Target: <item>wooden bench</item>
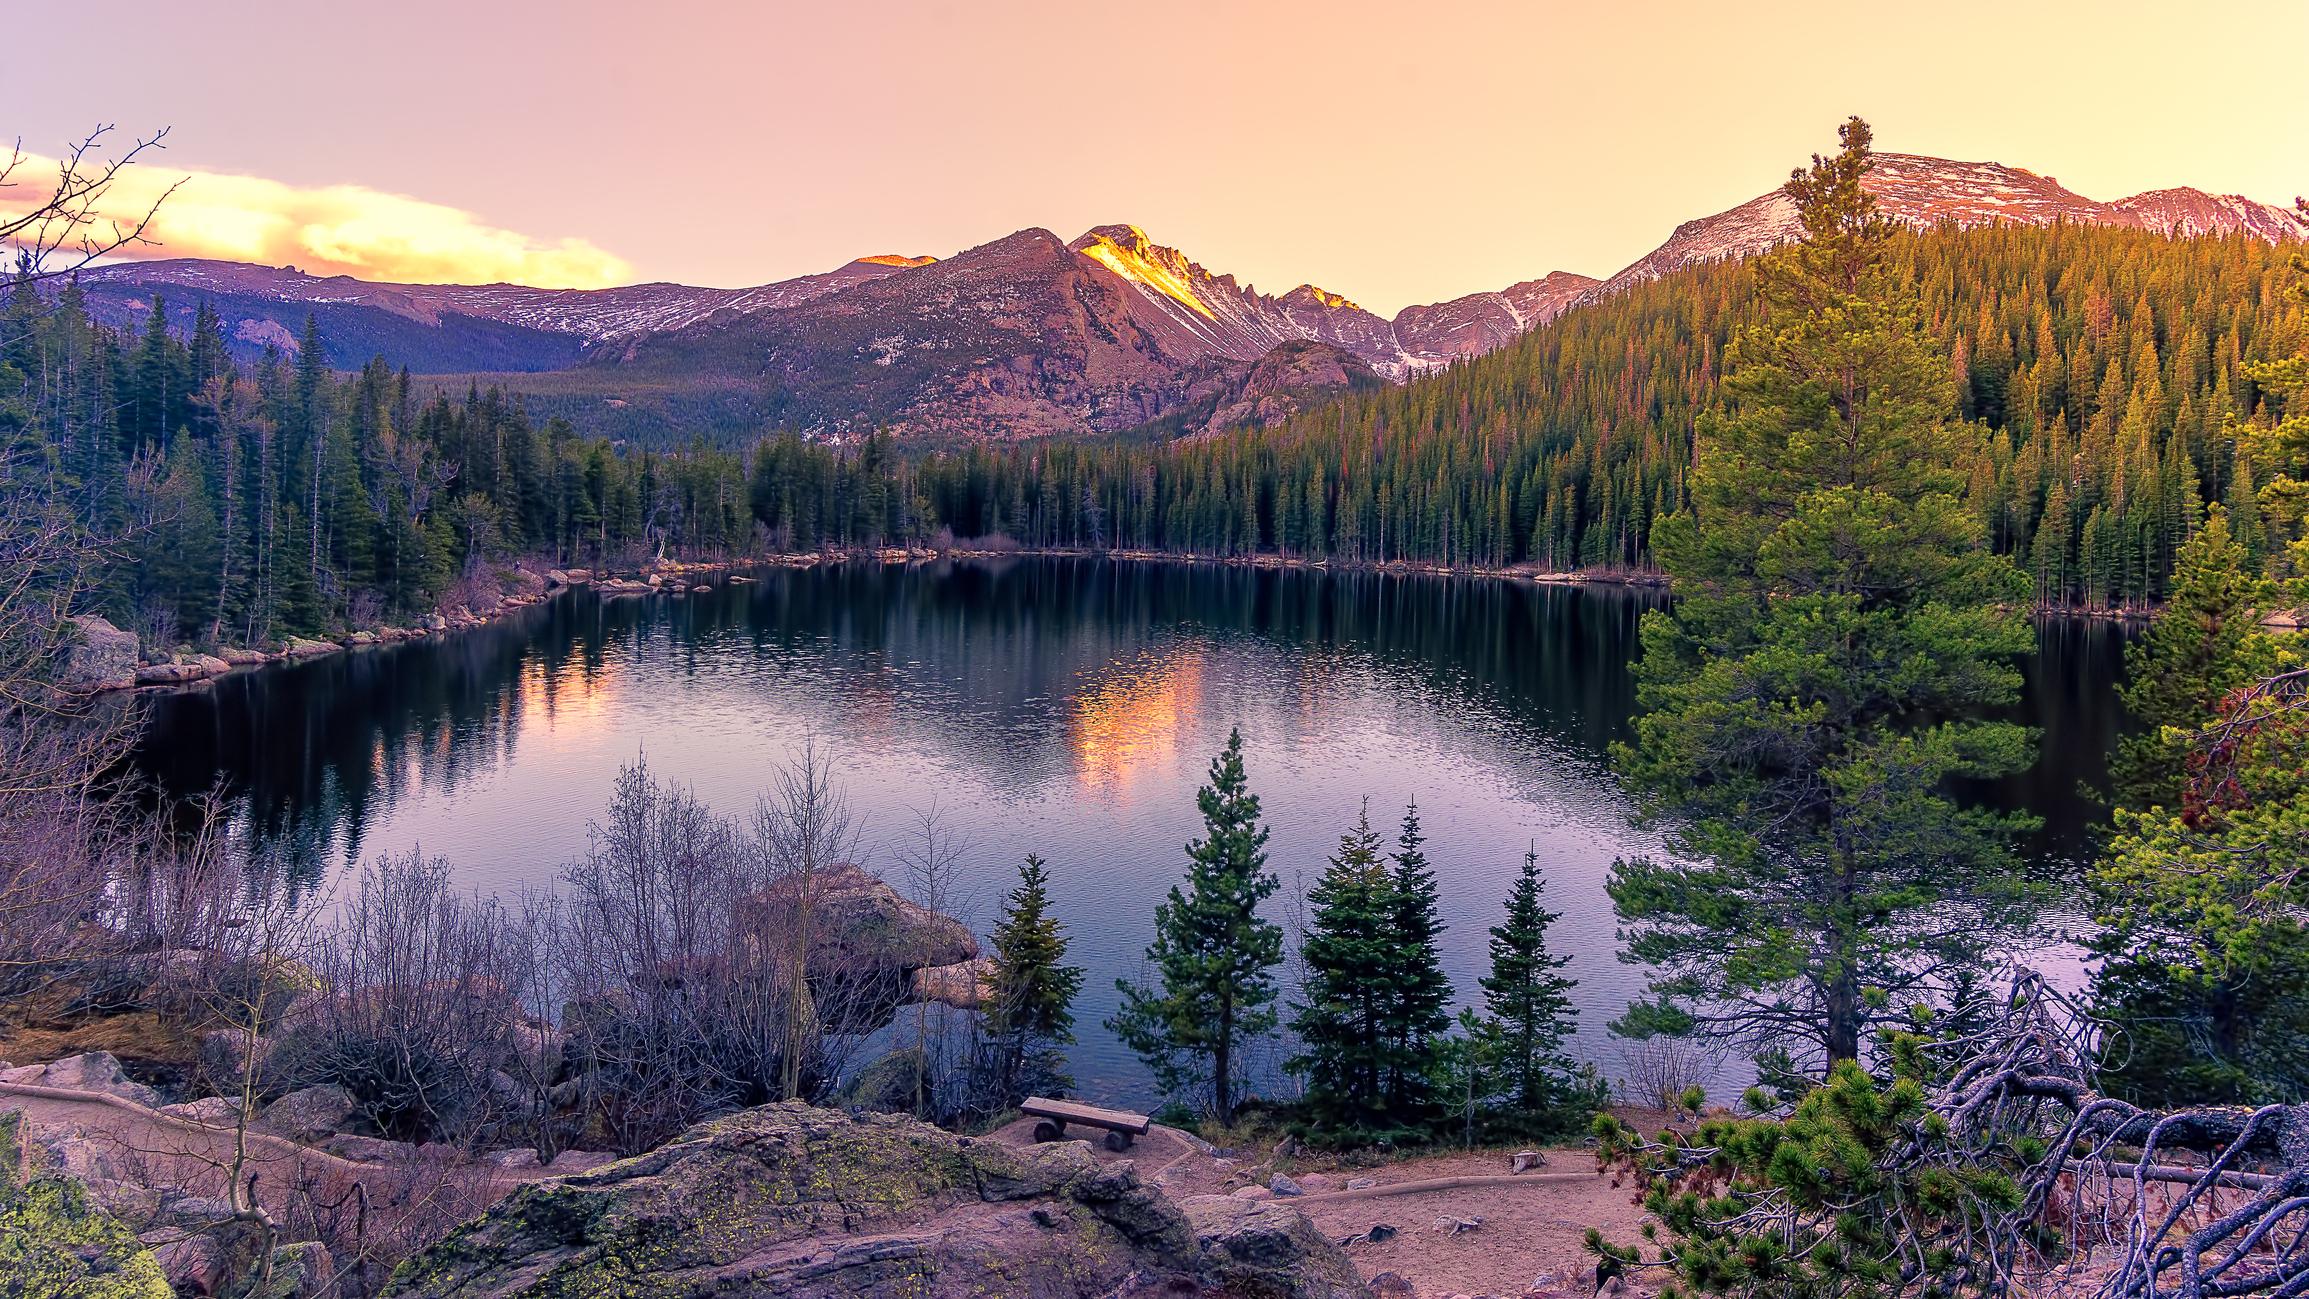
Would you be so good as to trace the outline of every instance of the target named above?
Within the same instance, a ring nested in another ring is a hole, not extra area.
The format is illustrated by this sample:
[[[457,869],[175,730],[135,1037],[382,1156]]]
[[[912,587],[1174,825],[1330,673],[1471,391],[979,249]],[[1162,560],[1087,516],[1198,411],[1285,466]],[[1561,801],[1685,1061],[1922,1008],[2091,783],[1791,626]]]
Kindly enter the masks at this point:
[[[1038,1119],[1032,1134],[1037,1143],[1064,1140],[1066,1127],[1069,1123],[1106,1129],[1105,1143],[1110,1150],[1120,1152],[1130,1148],[1134,1138],[1149,1131],[1152,1122],[1147,1115],[1101,1108],[1068,1101],[1029,1096],[1019,1107],[1023,1114]]]

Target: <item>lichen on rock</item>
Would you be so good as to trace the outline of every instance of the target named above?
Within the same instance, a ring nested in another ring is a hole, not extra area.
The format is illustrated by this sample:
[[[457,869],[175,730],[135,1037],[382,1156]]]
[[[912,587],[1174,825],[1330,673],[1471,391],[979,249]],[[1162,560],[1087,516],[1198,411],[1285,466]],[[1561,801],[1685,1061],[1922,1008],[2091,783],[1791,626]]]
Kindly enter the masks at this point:
[[[563,1181],[530,1185],[400,1266],[385,1293],[398,1299],[606,1299],[767,1295],[827,1299],[874,1295],[1058,1297],[1207,1293],[1282,1299],[1346,1299],[1366,1293],[1345,1255],[1287,1206],[1232,1206],[1241,1212],[1199,1210],[1141,1182],[1129,1163],[1101,1166],[1079,1141],[1022,1148],[959,1136],[899,1115],[861,1116],[787,1102],[700,1124],[664,1147]]]
[[[0,1299],[170,1299],[172,1292],[159,1262],[124,1225],[92,1203],[85,1188],[71,1177],[27,1171],[21,1112],[0,1113]]]

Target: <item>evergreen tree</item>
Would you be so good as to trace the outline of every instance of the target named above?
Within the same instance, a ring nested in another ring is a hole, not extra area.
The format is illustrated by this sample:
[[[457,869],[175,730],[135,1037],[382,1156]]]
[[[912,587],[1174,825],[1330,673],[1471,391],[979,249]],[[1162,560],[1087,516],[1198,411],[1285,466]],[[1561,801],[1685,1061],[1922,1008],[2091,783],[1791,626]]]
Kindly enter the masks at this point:
[[[1490,971],[1480,980],[1486,1013],[1468,1023],[1480,1058],[1500,1085],[1495,1089],[1509,1104],[1529,1115],[1552,1115],[1573,1093],[1573,1065],[1562,1048],[1576,1026],[1577,1012],[1568,995],[1577,982],[1559,973],[1570,957],[1552,955],[1547,940],[1548,928],[1562,917],[1544,907],[1544,883],[1534,846],[1528,851],[1507,899],[1504,922],[1489,931]]]
[[[1209,782],[1197,792],[1206,835],[1187,845],[1188,875],[1157,908],[1154,940],[1146,952],[1157,978],[1153,986],[1117,980],[1125,1003],[1106,1026],[1145,1060],[1165,1089],[1175,1094],[1208,1085],[1214,1117],[1223,1125],[1233,1121],[1246,1044],[1274,1030],[1274,969],[1282,960],[1282,930],[1258,915],[1258,906],[1276,890],[1279,881],[1266,867],[1267,830],[1260,822],[1260,802],[1247,785],[1239,729],[1210,767]]]
[[[1444,927],[1439,915],[1439,885],[1423,851],[1424,838],[1415,801],[1406,809],[1393,858],[1391,889],[1394,907],[1388,934],[1392,948],[1387,975],[1388,998],[1383,1015],[1388,1050],[1384,1085],[1386,1108],[1402,1122],[1433,1111],[1434,1087],[1444,1033],[1449,1029],[1453,988],[1443,968],[1439,943]]]
[[[2245,550],[2232,535],[2226,512],[2217,504],[2197,533],[2179,548],[2170,597],[2152,620],[2146,634],[2126,647],[2126,683],[2120,696],[2138,732],[2121,739],[2112,765],[2118,799],[2128,808],[2179,807],[2191,732],[2209,720],[2222,697],[2262,675],[2270,663],[2270,644],[2258,627],[2259,616],[2274,591],[2250,569]]]
[[[1065,1072],[1062,1047],[1073,1042],[1071,1007],[1085,972],[1079,967],[1065,964],[1069,941],[1061,924],[1049,914],[1048,877],[1043,860],[1030,853],[1020,867],[1020,884],[1008,895],[1002,920],[993,933],[984,1028],[992,1058],[995,1101],[1001,1107],[1013,1106],[1029,1094],[1070,1091],[1072,1082]]]
[[[1307,1081],[1305,1111],[1316,1130],[1343,1135],[1376,1133],[1391,1128],[1385,1086],[1392,1059],[1389,1013],[1394,1007],[1397,901],[1378,833],[1369,825],[1367,802],[1309,894],[1309,931],[1303,943],[1304,985],[1292,1025],[1303,1047],[1287,1064]]]
[[[1608,887],[1627,929],[1626,958],[1654,969],[1650,994],[1613,1027],[1626,1035],[1699,1035],[1755,1047],[1807,1047],[1825,1063],[1856,1059],[1868,1028],[1943,990],[1948,976],[2024,930],[2036,899],[2008,847],[2024,820],[1960,807],[1943,791],[1951,777],[1997,777],[2030,764],[2031,738],[2017,725],[1975,719],[2016,701],[2032,630],[2011,611],[2028,600],[2027,580],[1986,549],[1978,518],[1961,504],[1962,467],[1984,449],[1979,428],[1956,423],[1949,363],[1922,331],[1915,289],[1884,261],[1890,227],[1860,183],[1870,164],[1870,131],[1856,118],[1841,129],[1844,148],[1789,181],[1803,237],[1762,260],[1773,311],[1729,356],[1718,413],[1705,419],[1687,507],[1658,522],[1653,545],[1680,599],[1643,619],[1636,742],[1614,753],[1647,816],[1668,825],[1674,859],[1619,862]]]

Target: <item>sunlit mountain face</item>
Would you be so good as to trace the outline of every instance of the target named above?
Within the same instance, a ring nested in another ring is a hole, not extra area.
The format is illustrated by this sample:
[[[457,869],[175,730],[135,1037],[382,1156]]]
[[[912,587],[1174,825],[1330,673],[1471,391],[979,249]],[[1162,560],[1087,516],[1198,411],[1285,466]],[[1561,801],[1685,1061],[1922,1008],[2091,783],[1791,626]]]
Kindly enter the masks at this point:
[[[1544,250],[1534,250],[1533,280],[1380,316],[1337,289],[1306,284],[1272,296],[1125,222],[1098,226],[1069,241],[1032,227],[943,258],[877,252],[820,273],[733,290],[660,283],[588,290],[385,283],[196,259],[115,264],[82,277],[87,309],[104,323],[139,329],[159,301],[172,327],[185,330],[202,301],[219,312],[229,346],[244,356],[298,350],[309,314],[333,365],[351,368],[378,356],[421,375],[452,375],[438,389],[458,397],[475,381],[507,385],[538,414],[564,417],[582,430],[658,442],[786,428],[838,439],[881,428],[920,442],[949,442],[1258,426],[1353,392],[1365,376],[1398,383],[1504,346],[1567,310],[1694,263],[1750,256],[1796,234],[1794,205],[1775,188],[1734,209],[1680,224],[1660,247],[1606,279],[1544,268]],[[2237,235],[2276,242],[2309,238],[2309,219],[2289,207],[2183,188],[2160,189],[2104,203],[2021,167],[1881,153],[1865,182],[1888,217],[1913,226],[2086,223],[2181,235]],[[1291,365],[1256,369],[1280,349],[1290,349]]]

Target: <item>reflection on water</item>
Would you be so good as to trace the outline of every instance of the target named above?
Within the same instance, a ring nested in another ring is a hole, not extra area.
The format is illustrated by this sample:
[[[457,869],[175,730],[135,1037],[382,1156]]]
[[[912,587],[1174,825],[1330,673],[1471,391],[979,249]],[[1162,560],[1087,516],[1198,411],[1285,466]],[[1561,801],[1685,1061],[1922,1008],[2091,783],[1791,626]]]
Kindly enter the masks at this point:
[[[1528,841],[1538,842],[1586,1017],[1585,1050],[1608,1055],[1600,1024],[1627,1002],[1639,975],[1618,963],[1602,881],[1615,855],[1646,849],[1604,767],[1605,746],[1625,733],[1639,594],[1482,581],[1037,559],[984,563],[776,570],[700,597],[601,599],[581,592],[476,633],[227,678],[205,691],[161,699],[141,759],[164,785],[188,793],[222,781],[256,839],[292,855],[317,881],[375,853],[421,847],[485,891],[544,884],[581,852],[617,767],[639,755],[727,811],[743,810],[807,735],[831,746],[881,864],[918,809],[935,802],[970,842],[964,885],[983,929],[1027,850],[1050,860],[1055,902],[1087,970],[1075,1070],[1093,1094],[1145,1099],[1143,1075],[1096,1025],[1115,1004],[1114,978],[1136,972],[1155,905],[1183,869],[1183,844],[1199,830],[1192,794],[1230,727],[1239,726],[1272,829],[1271,858],[1288,891],[1313,878],[1366,794],[1383,822],[1418,798],[1444,889],[1449,970],[1471,992],[1500,899]],[[1985,793],[2046,816],[2041,855],[2073,855],[2091,813],[2076,784],[2096,777],[2115,728],[2116,633],[2102,625],[2060,624],[2031,668],[2030,720],[2045,729],[2046,763]]]

